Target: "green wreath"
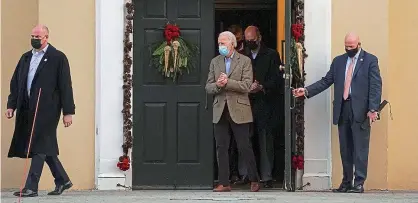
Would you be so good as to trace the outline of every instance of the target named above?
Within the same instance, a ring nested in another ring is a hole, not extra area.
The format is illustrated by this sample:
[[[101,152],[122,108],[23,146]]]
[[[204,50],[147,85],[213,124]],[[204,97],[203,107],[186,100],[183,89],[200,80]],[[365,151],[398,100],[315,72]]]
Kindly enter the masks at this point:
[[[189,73],[195,66],[195,60],[199,50],[197,46],[190,43],[183,39],[180,35],[180,30],[177,25],[167,24],[164,30],[164,35],[165,41],[158,43],[152,51],[152,59],[154,67],[166,78],[172,78],[175,82],[179,75],[186,73],[190,74]]]

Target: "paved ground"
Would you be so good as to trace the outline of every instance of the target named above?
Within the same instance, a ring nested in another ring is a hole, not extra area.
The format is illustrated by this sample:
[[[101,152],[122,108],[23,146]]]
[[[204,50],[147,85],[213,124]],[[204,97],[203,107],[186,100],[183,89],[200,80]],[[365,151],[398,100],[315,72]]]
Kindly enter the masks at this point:
[[[406,192],[369,192],[362,194],[336,194],[329,192],[296,192],[292,193],[283,191],[271,191],[255,193],[236,191],[229,193],[215,193],[208,191],[73,191],[67,192],[60,196],[56,197],[47,196],[44,190],[39,197],[23,199],[22,203],[113,203],[161,203],[165,202],[172,203],[197,203],[238,202],[242,203],[253,202],[261,203],[270,202],[285,202],[294,203],[296,202],[305,203],[390,203],[394,202],[398,203],[418,203],[418,193]],[[18,199],[9,192],[1,192],[1,203],[11,203],[18,202]]]

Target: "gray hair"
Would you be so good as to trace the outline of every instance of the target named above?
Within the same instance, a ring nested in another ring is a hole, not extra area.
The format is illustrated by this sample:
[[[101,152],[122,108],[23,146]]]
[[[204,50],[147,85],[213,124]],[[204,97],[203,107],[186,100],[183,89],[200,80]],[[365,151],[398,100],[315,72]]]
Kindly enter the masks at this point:
[[[232,32],[228,31],[225,31],[221,33],[220,32],[219,37],[223,36],[227,37],[233,46],[233,47],[237,47],[237,41],[235,36]]]

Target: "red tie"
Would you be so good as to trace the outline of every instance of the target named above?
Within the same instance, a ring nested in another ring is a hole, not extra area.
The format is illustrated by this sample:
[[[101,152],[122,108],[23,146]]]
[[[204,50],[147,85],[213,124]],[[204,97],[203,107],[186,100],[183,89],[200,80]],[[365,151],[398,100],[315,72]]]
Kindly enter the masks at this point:
[[[349,96],[350,88],[352,79],[352,75],[354,66],[354,56],[351,60],[351,62],[348,68],[345,79],[344,91],[343,96],[344,100],[346,100]]]

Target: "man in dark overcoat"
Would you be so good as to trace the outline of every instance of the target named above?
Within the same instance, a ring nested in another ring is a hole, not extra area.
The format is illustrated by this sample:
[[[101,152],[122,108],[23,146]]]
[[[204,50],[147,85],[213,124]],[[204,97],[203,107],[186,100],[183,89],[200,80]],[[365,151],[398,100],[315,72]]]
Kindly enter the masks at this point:
[[[250,26],[245,29],[246,50],[245,54],[252,60],[253,74],[254,74],[249,96],[251,101],[252,112],[254,117],[253,130],[254,136],[258,142],[259,167],[261,178],[264,183],[264,188],[270,188],[274,186],[272,184],[273,178],[272,174],[274,165],[274,140],[273,129],[279,122],[276,113],[279,103],[280,92],[283,88],[283,82],[282,71],[279,69],[282,64],[278,52],[269,48],[263,43],[261,34],[256,26]]]
[[[47,27],[43,25],[38,25],[32,29],[31,38],[31,44],[33,49],[23,54],[18,63],[15,70],[10,83],[10,94],[8,97],[6,117],[11,119],[16,112],[15,128],[13,137],[9,151],[8,157],[26,158],[27,156],[32,159],[25,186],[22,192],[22,197],[33,197],[38,195],[38,185],[41,175],[44,163],[45,161],[50,169],[55,180],[56,187],[53,191],[48,193],[48,195],[59,195],[65,190],[70,188],[72,184],[58,157],[59,152],[57,140],[57,126],[59,122],[62,110],[63,116],[63,123],[65,127],[69,127],[72,123],[72,117],[75,113],[75,106],[73,96],[72,84],[68,59],[65,54],[48,43],[49,31]],[[36,119],[34,120],[38,97],[39,95],[39,102]],[[34,122],[33,134],[30,147],[29,146],[31,131]],[[13,193],[19,197],[20,191]]]

